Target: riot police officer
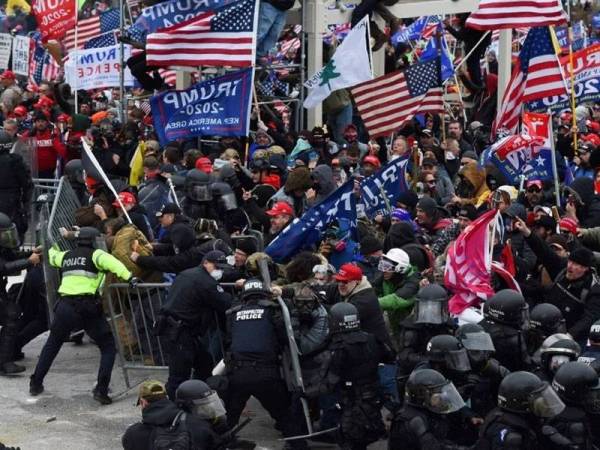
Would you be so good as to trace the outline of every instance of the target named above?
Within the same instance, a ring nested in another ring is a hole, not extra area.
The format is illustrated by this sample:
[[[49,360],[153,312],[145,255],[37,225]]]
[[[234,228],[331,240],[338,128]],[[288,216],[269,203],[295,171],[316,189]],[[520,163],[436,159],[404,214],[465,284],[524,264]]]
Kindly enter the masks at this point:
[[[384,434],[385,430],[381,416],[381,407],[378,391],[378,364],[392,358],[392,352],[376,339],[374,335],[361,331],[359,314],[357,308],[349,302],[339,302],[330,309],[331,332],[332,336],[328,349],[331,353],[331,358],[322,368],[323,375],[321,384],[307,394],[324,394],[338,389],[340,393],[341,416],[337,439],[339,446],[343,449],[366,449],[369,444],[375,442]]]
[[[210,186],[211,181],[210,176],[206,173],[197,169],[192,169],[187,172],[184,184],[185,199],[183,209],[185,214],[192,219],[195,220],[202,218],[216,220],[217,216],[216,212],[211,207],[211,203],[213,198]]]
[[[11,375],[25,371],[25,367],[15,364],[13,361],[17,338],[19,331],[19,320],[21,311],[14,298],[9,297],[6,289],[7,283],[7,276],[19,274],[23,270],[38,264],[40,260],[40,252],[18,252],[20,242],[17,227],[6,214],[0,212],[0,324],[3,328],[0,332],[0,375]]]
[[[562,313],[559,308],[552,304],[548,303],[542,303],[533,307],[530,313],[529,323],[529,327],[527,331],[527,347],[529,353],[532,357],[547,337],[556,333],[566,333],[566,324]]]
[[[538,440],[541,432],[541,420],[553,417],[562,412],[565,406],[558,396],[549,385],[530,372],[519,371],[507,375],[500,384],[498,396],[498,406],[487,415],[481,430],[479,439],[475,448],[480,449],[501,450],[499,449],[514,450],[522,449],[535,450],[543,448]]]
[[[570,338],[565,338],[543,344],[540,353],[540,366],[535,372],[542,380],[551,382],[557,370],[564,364],[571,361],[576,361],[581,353],[581,348],[575,341]]]
[[[98,292],[105,278],[105,272],[111,272],[119,278],[135,285],[137,281],[123,264],[113,256],[103,250],[95,249],[95,243],[99,233],[97,229],[90,227],[81,227],[75,234],[77,244],[75,249],[68,251],[60,251],[55,247],[49,248],[49,261],[50,265],[61,269],[62,278],[58,291],[60,299],[55,310],[55,316],[50,328],[50,335],[42,350],[35,370],[30,381],[30,394],[34,396],[41,394],[44,390],[43,381],[62,345],[68,338],[71,331],[82,327],[100,348],[101,356],[97,384],[93,392],[94,399],[104,405],[112,403],[108,390],[116,352],[115,344],[110,327],[103,314],[101,301]]]
[[[404,395],[404,384],[412,371],[420,362],[427,361],[425,354],[427,344],[433,336],[440,334],[453,334],[454,324],[448,313],[448,295],[445,289],[437,284],[431,284],[421,288],[415,298],[415,305],[411,314],[402,321],[397,362],[398,366],[397,377],[397,383],[399,398],[402,399]]]
[[[222,267],[226,265],[225,254],[216,250],[206,253],[200,266],[185,270],[179,273],[172,285],[166,302],[161,309],[157,332],[166,339],[169,350],[169,376],[166,386],[169,397],[174,400],[177,387],[192,376],[198,379],[205,379],[210,376],[213,367],[220,356],[209,353],[208,343],[211,333],[219,333],[214,312],[224,314],[231,305],[232,297],[217,284],[222,275]]]
[[[593,449],[591,429],[586,412],[588,404],[593,410],[600,397],[600,386],[598,376],[595,371],[584,363],[574,362],[567,362],[558,369],[552,382],[552,386],[566,406],[560,414],[548,420],[542,431],[547,447],[553,450],[567,450],[574,449],[589,450]]]
[[[578,361],[583,362],[589,365],[600,374],[600,321],[596,321],[590,328],[588,336],[588,342],[581,355],[578,359]]]
[[[73,159],[64,166],[64,174],[66,177],[77,196],[81,205],[85,205],[89,202],[90,195],[87,191],[84,176],[84,171],[82,163],[80,159]]]
[[[451,433],[455,431],[450,426],[447,416],[464,408],[465,404],[455,386],[440,373],[431,369],[417,369],[410,374],[405,386],[405,400],[402,408],[394,415],[389,433],[388,450],[400,449],[415,450],[434,449],[445,450],[465,448],[450,442]]]
[[[280,426],[284,436],[291,436],[294,430],[290,412],[290,395],[280,373],[280,357],[284,347],[289,343],[279,305],[272,300],[272,294],[260,279],[252,278],[244,283],[241,294],[241,303],[227,311],[227,335],[225,343],[225,362],[229,384],[226,404],[228,413],[227,418],[228,424],[231,428],[237,424],[248,399],[253,395]],[[305,446],[305,444],[292,441],[292,445]]]
[[[480,324],[491,337],[496,350],[495,357],[507,368],[512,371],[522,370],[530,367],[531,361],[527,351],[524,330],[527,326],[528,320],[528,306],[523,297],[519,292],[509,289],[497,291],[484,305],[484,319]]]

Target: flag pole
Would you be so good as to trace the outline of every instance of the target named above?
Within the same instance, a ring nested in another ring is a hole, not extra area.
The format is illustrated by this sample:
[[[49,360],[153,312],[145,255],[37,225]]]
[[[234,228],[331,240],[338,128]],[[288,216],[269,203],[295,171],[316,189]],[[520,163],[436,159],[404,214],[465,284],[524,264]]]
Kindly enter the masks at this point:
[[[466,61],[474,52],[487,36],[490,32],[490,30],[488,30],[480,39],[470,52],[464,57],[461,60],[455,67],[455,71],[463,64],[466,62]]]
[[[559,180],[556,159],[556,155],[555,144],[553,136],[553,131],[552,116],[551,109],[547,111],[549,117],[548,124],[548,134],[551,147],[552,169],[553,171],[554,185],[556,204],[558,208],[560,205],[560,195]]]
[[[369,60],[372,79],[374,76],[374,69],[373,58],[372,49],[370,41],[371,36],[370,31],[370,22],[371,21],[367,20],[367,43],[369,54]]]
[[[75,30],[75,43],[74,56],[75,60],[74,65],[74,102],[75,114],[79,113],[78,112],[78,73],[77,69],[78,61],[78,26],[76,23]]]
[[[119,82],[119,119],[122,125],[125,123],[125,109],[124,100],[125,96],[124,77],[124,48],[125,50],[124,43],[120,39],[120,59]],[[124,1],[120,0],[119,3],[120,12],[119,23],[119,36],[124,36]]]
[[[571,19],[570,14],[570,6],[567,1],[569,13],[568,32],[569,54],[569,69],[571,92],[572,126],[573,148],[576,156],[578,153],[578,139],[576,129],[577,124],[576,119],[576,107],[575,84],[574,66],[573,55],[573,48],[572,44],[573,40],[573,35]],[[562,69],[561,74],[562,76]]]

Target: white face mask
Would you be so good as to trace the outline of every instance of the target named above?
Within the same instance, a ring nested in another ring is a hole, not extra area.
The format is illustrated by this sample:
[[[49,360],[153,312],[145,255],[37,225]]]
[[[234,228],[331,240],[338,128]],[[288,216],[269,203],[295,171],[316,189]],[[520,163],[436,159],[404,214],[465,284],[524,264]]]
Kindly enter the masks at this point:
[[[217,281],[218,281],[222,278],[223,274],[223,271],[219,269],[216,269],[210,272],[211,277]]]
[[[226,258],[228,264],[232,266],[236,265],[235,264],[235,256],[233,255],[228,255]]]

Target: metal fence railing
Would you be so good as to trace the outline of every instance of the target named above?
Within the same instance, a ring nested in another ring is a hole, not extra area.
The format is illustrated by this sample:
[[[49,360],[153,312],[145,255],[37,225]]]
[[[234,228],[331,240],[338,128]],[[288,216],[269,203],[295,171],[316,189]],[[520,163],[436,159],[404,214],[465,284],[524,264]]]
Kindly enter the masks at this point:
[[[56,196],[60,179],[45,179],[33,178],[34,187],[29,212],[29,226],[24,239],[23,243],[25,247],[34,247],[40,244],[41,240],[40,234],[43,229],[40,222],[40,216],[45,205],[51,208]]]

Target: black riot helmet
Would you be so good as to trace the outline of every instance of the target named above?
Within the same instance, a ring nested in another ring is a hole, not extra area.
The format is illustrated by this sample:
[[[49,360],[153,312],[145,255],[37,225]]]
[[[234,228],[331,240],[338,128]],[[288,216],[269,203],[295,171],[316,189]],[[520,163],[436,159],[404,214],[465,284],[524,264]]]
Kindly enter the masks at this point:
[[[237,189],[242,186],[235,169],[231,164],[227,164],[220,168],[219,177],[221,181],[226,183],[233,189]]]
[[[241,298],[244,302],[245,301],[251,298],[267,299],[271,299],[271,293],[266,287],[262,280],[258,278],[250,278],[244,282],[242,287]]]
[[[596,321],[590,328],[589,334],[588,336],[589,340],[591,343],[600,344],[600,320]]]
[[[540,334],[546,337],[556,333],[565,333],[566,329],[565,320],[560,309],[553,305],[548,303],[541,303],[532,308],[529,319],[530,323],[530,329],[531,331],[535,330],[540,332]]]
[[[528,322],[528,306],[522,294],[515,290],[509,289],[504,289],[499,291],[484,303],[483,313],[485,318],[497,323],[517,328],[520,328]]]
[[[456,331],[455,335],[464,347],[469,351],[476,351],[495,352],[495,347],[491,338],[491,337],[480,325],[472,323],[467,323],[460,326]]]
[[[508,375],[501,381],[498,392],[498,405],[501,409],[512,412],[522,414],[534,414],[536,417],[545,418],[553,417],[560,413],[564,410],[565,406],[556,393],[547,383],[542,381],[538,376],[529,372],[521,371],[517,371]]]
[[[451,381],[447,380],[442,374],[435,370],[429,369],[416,369],[409,376],[405,386],[405,401],[409,404],[416,407],[426,409],[436,414],[449,414],[457,411],[463,408],[465,404],[462,398]]]
[[[438,284],[430,284],[421,288],[418,292],[415,299],[416,300],[414,309],[415,323],[438,325],[446,323],[449,318],[447,300],[448,302],[448,295],[445,289]]]
[[[76,184],[83,185],[85,184],[84,170],[81,159],[73,159],[66,164],[64,168],[64,173],[69,181],[72,185]]]
[[[598,375],[595,370],[585,363],[579,362],[567,362],[558,369],[553,379],[552,386],[559,396],[566,404],[571,405],[584,406],[587,412],[600,412],[600,383]]]
[[[560,339],[544,347],[540,351],[540,355],[541,365],[544,370],[548,370],[555,373],[560,366],[570,361],[576,361],[581,353],[581,349],[578,343],[569,338],[564,339]]]
[[[18,231],[15,224],[12,221],[9,216],[3,213],[0,213],[0,247],[10,249],[17,249],[20,245],[20,241]]]
[[[198,380],[187,380],[180,385],[176,391],[176,404],[185,410],[205,420],[212,421],[218,418],[225,416],[226,412],[222,402],[216,391],[212,390],[204,381]]]
[[[431,363],[437,367],[462,372],[469,372],[471,368],[467,351],[456,337],[449,335],[438,335],[431,338],[426,347],[426,355]]]
[[[197,169],[192,169],[187,172],[184,185],[185,196],[191,200],[199,202],[204,202],[212,200],[212,192],[210,188],[210,178],[208,174]]]
[[[232,189],[230,185],[224,182],[215,182],[211,184],[212,196],[217,202],[219,213],[223,213],[237,208],[237,200],[235,194]]]
[[[91,227],[81,227],[76,231],[75,236],[76,242],[78,246],[90,247],[94,247],[96,242],[96,238],[101,235],[97,228]]]
[[[358,311],[355,306],[347,302],[339,302],[332,306],[330,313],[330,321],[331,325],[330,328],[332,333],[340,333],[360,330],[360,321]]]
[[[6,131],[2,130],[0,130],[0,154],[8,153],[12,150],[15,140],[12,136],[9,135]]]

